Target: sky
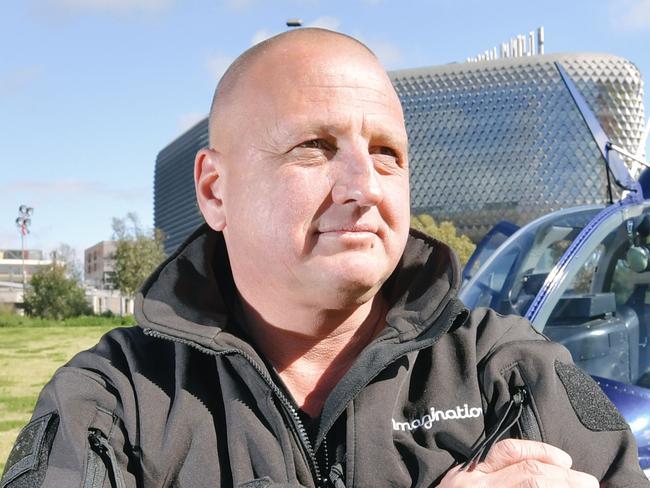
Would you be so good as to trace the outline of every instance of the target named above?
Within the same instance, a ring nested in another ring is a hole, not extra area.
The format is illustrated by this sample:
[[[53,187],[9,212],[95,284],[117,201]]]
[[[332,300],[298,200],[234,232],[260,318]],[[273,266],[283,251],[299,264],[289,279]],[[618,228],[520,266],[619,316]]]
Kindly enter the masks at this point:
[[[544,26],[546,53],[573,52],[602,52],[622,56],[634,62],[648,83],[650,71],[650,0],[555,0],[534,2],[490,0],[278,0],[24,0],[4,2],[0,14],[0,249],[20,248],[20,235],[14,223],[21,203],[34,207],[31,232],[26,238],[26,247],[50,252],[62,243],[70,244],[83,257],[83,249],[111,237],[111,219],[135,211],[145,227],[153,226],[153,175],[157,152],[207,114],[215,84],[230,62],[252,44],[287,29],[285,22],[292,17],[302,19],[304,25],[325,27],[355,36],[370,46],[389,70],[462,62],[515,36]],[[646,94],[646,119],[650,113],[650,97]]]

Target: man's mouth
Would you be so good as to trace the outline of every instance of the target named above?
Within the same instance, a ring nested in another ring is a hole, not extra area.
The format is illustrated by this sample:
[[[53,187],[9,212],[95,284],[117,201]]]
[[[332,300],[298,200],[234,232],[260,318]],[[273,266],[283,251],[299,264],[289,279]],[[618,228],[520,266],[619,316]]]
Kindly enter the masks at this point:
[[[348,233],[353,234],[353,233],[364,234],[377,234],[378,228],[375,226],[367,224],[358,223],[356,224],[350,224],[327,226],[323,228],[318,230],[318,234],[344,234]]]

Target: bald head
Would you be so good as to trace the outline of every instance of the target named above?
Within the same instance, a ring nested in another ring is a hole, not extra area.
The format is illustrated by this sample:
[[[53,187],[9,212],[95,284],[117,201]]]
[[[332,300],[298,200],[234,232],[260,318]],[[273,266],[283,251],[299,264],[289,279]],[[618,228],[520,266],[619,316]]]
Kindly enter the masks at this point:
[[[221,121],[227,120],[227,113],[239,89],[245,90],[244,82],[254,66],[263,60],[271,53],[277,50],[283,50],[290,59],[292,49],[305,44],[310,44],[317,46],[321,43],[335,43],[344,50],[361,52],[365,55],[372,58],[378,62],[376,55],[366,45],[354,38],[345,34],[319,28],[303,28],[282,33],[261,42],[250,48],[240,55],[229,67],[221,78],[216,88],[213,98],[209,116],[209,139],[211,148],[215,146],[215,134],[222,125]]]
[[[408,143],[401,104],[390,79],[378,59],[366,46],[347,36],[319,29],[307,29],[283,33],[248,50],[230,67],[218,87],[210,121],[210,147],[199,150],[195,159],[196,197],[203,216],[212,229],[223,233],[233,277],[243,302],[270,324],[284,327],[275,312],[299,312],[312,321],[324,311],[341,311],[344,316],[374,297],[398,263],[408,238],[409,198]],[[294,317],[296,331],[304,329],[304,320]]]

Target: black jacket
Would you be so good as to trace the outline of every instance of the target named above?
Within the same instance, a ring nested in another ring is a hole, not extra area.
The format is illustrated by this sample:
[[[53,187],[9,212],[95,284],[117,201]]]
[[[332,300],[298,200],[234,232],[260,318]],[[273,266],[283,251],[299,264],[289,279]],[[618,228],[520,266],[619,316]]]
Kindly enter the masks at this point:
[[[484,440],[500,425],[505,435],[544,440],[572,454],[575,469],[592,473],[610,487],[650,487],[639,468],[634,440],[623,419],[590,378],[574,366],[567,351],[534,331],[526,321],[485,310],[469,313],[455,297],[459,281],[458,262],[446,246],[413,232],[399,266],[382,290],[391,305],[385,329],[368,345],[326,400],[316,429],[310,439],[290,396],[240,331],[241,316],[222,236],[202,227],[150,277],[137,299],[136,314],[140,327],[116,329],[105,335],[95,348],[79,354],[57,372],[41,393],[31,423],[22,431],[8,461],[0,487],[213,487],[218,486],[263,487],[315,486],[317,478],[330,478],[343,486],[434,486],[449,468],[489,449]],[[344,455],[322,455],[332,427],[343,437]]]

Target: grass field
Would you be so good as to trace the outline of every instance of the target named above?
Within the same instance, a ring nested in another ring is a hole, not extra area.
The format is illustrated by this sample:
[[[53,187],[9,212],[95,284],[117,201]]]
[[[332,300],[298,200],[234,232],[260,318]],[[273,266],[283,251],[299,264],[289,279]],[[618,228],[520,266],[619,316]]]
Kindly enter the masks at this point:
[[[9,326],[0,327],[0,474],[4,468],[4,465],[18,433],[29,419],[39,392],[57,368],[65,363],[75,354],[94,345],[100,337],[115,325],[110,325],[77,327],[68,325],[64,326],[51,325],[23,327]]]

